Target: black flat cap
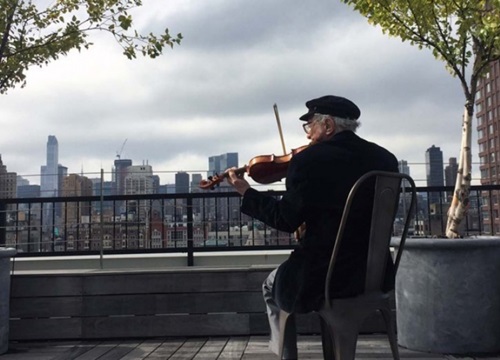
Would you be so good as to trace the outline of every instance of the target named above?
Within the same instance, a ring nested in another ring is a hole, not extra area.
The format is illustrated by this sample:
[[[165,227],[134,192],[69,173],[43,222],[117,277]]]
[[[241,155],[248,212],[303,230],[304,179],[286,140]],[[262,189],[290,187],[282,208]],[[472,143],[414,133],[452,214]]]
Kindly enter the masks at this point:
[[[307,101],[305,105],[309,109],[308,113],[301,116],[300,120],[308,121],[315,113],[336,116],[348,119],[357,120],[360,115],[360,109],[351,101],[343,97],[328,95]]]

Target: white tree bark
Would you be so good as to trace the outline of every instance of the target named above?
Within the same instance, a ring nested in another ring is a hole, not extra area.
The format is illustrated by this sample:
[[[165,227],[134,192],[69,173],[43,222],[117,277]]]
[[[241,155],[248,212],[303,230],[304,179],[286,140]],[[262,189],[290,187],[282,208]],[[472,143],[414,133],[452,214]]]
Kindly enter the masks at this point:
[[[448,212],[448,216],[446,232],[446,237],[451,238],[456,238],[460,237],[459,227],[461,222],[465,216],[469,203],[469,194],[471,182],[471,172],[472,168],[471,157],[471,142],[472,120],[472,115],[473,111],[469,111],[469,106],[466,104],[464,108],[462,131],[462,137],[460,154],[458,164],[458,169],[453,198]]]

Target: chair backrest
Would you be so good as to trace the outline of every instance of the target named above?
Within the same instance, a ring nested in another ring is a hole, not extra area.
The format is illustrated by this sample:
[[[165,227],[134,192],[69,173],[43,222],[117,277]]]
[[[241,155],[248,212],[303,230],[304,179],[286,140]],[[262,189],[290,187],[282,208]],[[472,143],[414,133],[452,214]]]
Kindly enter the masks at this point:
[[[402,251],[407,234],[411,219],[411,214],[415,206],[416,200],[415,184],[412,178],[405,174],[382,171],[371,171],[359,178],[353,186],[347,198],[332,254],[326,279],[325,294],[326,301],[330,303],[330,287],[335,263],[354,199],[360,188],[370,182],[374,183],[373,195],[374,195],[367,262],[367,268],[365,284],[365,292],[381,290],[385,274],[389,246],[393,230],[394,221],[398,207],[402,180],[407,179],[411,196],[411,202],[405,215],[404,225],[399,248],[394,263],[394,268],[397,272]]]

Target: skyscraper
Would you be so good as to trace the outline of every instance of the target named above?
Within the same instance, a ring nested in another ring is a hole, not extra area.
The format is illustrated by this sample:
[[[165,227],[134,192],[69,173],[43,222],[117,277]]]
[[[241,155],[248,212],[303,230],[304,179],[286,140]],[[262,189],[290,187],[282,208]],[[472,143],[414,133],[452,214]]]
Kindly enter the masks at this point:
[[[175,184],[176,194],[185,193],[189,193],[190,182],[189,181],[189,174],[185,172],[177,172],[175,175]]]
[[[476,94],[476,111],[478,136],[481,184],[485,185],[494,184],[498,184],[500,179],[500,167],[498,163],[498,156],[500,156],[500,61],[495,61],[490,65],[490,69],[483,78],[478,81],[478,86]]]
[[[500,184],[500,165],[499,161],[500,153],[500,61],[497,60],[491,63],[487,73],[478,82],[475,105],[476,105],[477,128],[478,134],[479,156],[481,184],[486,185]],[[499,202],[499,197],[500,193],[497,191],[493,191],[487,195],[483,195],[481,210],[483,222],[483,231],[486,233],[496,234],[500,233]]]
[[[455,184],[457,176],[458,168],[457,159],[456,157],[453,157],[449,158],[449,163],[445,168],[445,185],[448,186],[455,186]]]
[[[125,178],[127,175],[127,171],[128,167],[132,166],[132,160],[128,159],[118,159],[114,161],[113,178],[115,184],[115,188],[114,195],[125,195]]]
[[[216,174],[220,174],[230,167],[238,167],[238,153],[226,153],[221,155],[213,156],[209,157],[209,164],[208,177]]]
[[[403,174],[410,175],[410,169],[406,160],[400,160],[398,163],[398,168],[399,172]]]
[[[433,145],[429,148],[428,148],[426,152],[426,166],[427,182],[427,186],[444,186],[444,171],[443,156],[442,152],[440,148]],[[438,204],[440,201],[440,196],[439,192],[431,192],[429,196],[429,204]]]
[[[17,193],[17,173],[13,172],[8,172],[6,167],[3,163],[0,154],[0,198],[15,198]]]
[[[46,149],[46,164],[41,167],[41,197],[51,197],[58,196],[59,175],[58,162],[58,142],[56,137],[49,134]]]
[[[75,174],[71,174],[63,178],[61,193],[63,197],[82,196],[92,196],[93,192],[93,184],[91,180],[86,177]],[[71,202],[63,204],[65,209],[66,219],[67,223],[73,223],[77,224],[81,222],[81,217],[86,216],[90,216],[90,205],[86,202]]]
[[[219,217],[220,221],[215,225],[218,230],[224,230],[232,224],[236,225],[238,222],[240,212],[239,207],[239,198],[232,198],[227,201],[220,199],[211,199],[209,203],[211,209],[218,208]],[[208,176],[222,173],[227,169],[231,167],[238,167],[238,153],[227,153],[216,156],[209,157],[209,167]],[[215,189],[215,191],[224,192],[235,191],[227,182],[222,182]],[[215,214],[209,214],[209,216],[215,216]]]

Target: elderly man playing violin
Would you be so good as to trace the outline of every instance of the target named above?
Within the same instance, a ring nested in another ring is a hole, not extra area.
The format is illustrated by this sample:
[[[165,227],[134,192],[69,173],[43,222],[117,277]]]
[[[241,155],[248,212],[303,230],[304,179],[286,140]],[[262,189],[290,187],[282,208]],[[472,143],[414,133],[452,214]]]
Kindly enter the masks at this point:
[[[305,102],[308,112],[299,118],[305,122],[303,126],[311,145],[294,156],[290,162],[286,178],[286,193],[278,200],[256,190],[241,175],[237,175],[234,168],[226,170],[228,181],[243,197],[241,211],[264,222],[275,229],[292,233],[304,223],[307,229],[288,259],[269,275],[262,286],[271,330],[270,349],[278,355],[279,323],[279,309],[289,312],[309,312],[319,308],[324,298],[324,284],[327,270],[343,209],[350,189],[363,174],[373,170],[398,172],[397,158],[383,147],[360,138],[355,132],[359,125],[360,110],[352,101],[340,96],[328,95]],[[368,195],[365,200],[355,201],[351,213],[355,215],[354,225],[346,229],[335,267],[333,297],[349,297],[362,293],[364,285],[372,200]],[[283,359],[297,359],[297,349],[294,331],[290,331],[292,337],[285,339]],[[394,272],[390,262],[386,275],[385,285],[388,291],[394,287]]]

